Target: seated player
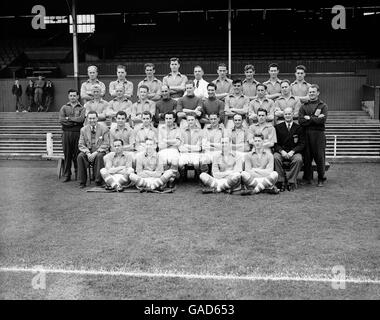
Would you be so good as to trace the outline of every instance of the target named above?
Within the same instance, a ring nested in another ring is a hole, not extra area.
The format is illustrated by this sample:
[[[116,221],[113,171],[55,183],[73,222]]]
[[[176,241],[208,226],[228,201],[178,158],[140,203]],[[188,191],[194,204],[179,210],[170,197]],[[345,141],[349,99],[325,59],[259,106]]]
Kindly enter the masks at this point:
[[[149,89],[146,85],[141,85],[138,89],[138,96],[139,100],[133,104],[132,109],[132,113],[131,117],[133,124],[133,128],[136,129],[141,126],[142,120],[142,113],[145,111],[149,111],[153,118],[156,112],[156,106],[154,101],[148,99],[148,95]]]
[[[172,111],[165,114],[165,125],[162,125],[158,130],[158,139],[159,155],[163,164],[165,170],[170,169],[178,175],[179,152],[178,148],[181,143],[181,132],[175,122],[175,115]],[[174,180],[169,183],[170,188],[174,187]]]
[[[210,123],[209,118],[210,114],[214,113],[218,113],[220,118],[221,123],[224,123],[224,102],[216,98],[216,84],[212,83],[207,84],[208,98],[203,99],[202,102],[202,118],[199,120],[202,125]]]
[[[257,123],[258,119],[257,118],[257,112],[259,108],[261,108],[267,110],[267,121],[274,125],[274,101],[266,97],[266,92],[267,88],[266,85],[260,83],[256,85],[256,87],[257,97],[253,98],[249,104],[248,113],[249,124],[252,125],[253,123]]]
[[[244,170],[241,174],[242,185],[246,187],[248,192],[244,192],[243,194],[255,194],[265,190],[269,193],[278,194],[279,192],[275,185],[279,175],[274,170],[274,162],[272,153],[268,149],[263,147],[264,138],[262,134],[255,134],[253,141],[254,147],[253,151],[246,155],[244,161]]]
[[[204,193],[209,192],[214,192],[218,193],[224,191],[229,191],[230,193],[240,186],[241,178],[241,174],[243,161],[242,157],[232,150],[231,139],[228,137],[221,139],[222,151],[215,154],[212,160],[212,176],[207,173],[203,172],[200,175],[200,180],[205,186],[209,188],[203,190]]]
[[[208,172],[213,158],[215,154],[222,151],[221,139],[227,134],[223,124],[220,124],[219,121],[220,121],[219,114],[215,113],[210,113],[209,118],[210,124],[206,125],[203,130],[202,148],[202,152],[200,160],[201,170],[203,172]]]
[[[195,114],[188,113],[186,117],[188,124],[186,128],[182,129],[182,138],[181,144],[179,147],[180,154],[179,159],[179,169],[182,176],[186,175],[185,166],[193,166],[197,175],[199,175],[200,171],[200,161],[203,133],[202,129],[198,128],[196,124]]]
[[[289,191],[293,191],[297,186],[297,178],[303,164],[302,154],[301,154],[304,149],[305,143],[303,131],[301,126],[293,121],[293,109],[289,107],[284,109],[284,115],[285,121],[275,126],[277,141],[274,147],[274,161],[275,169],[279,174],[277,187],[283,192],[287,187]],[[290,164],[290,171],[287,180],[285,170],[283,168],[283,162],[287,160]],[[286,179],[288,183],[286,187],[285,183]]]
[[[103,158],[109,148],[109,130],[107,126],[97,121],[99,120],[96,111],[90,111],[87,116],[88,118],[88,124],[81,128],[78,146],[80,152],[77,158],[78,168],[78,172],[80,183],[80,188],[85,188],[87,179],[87,169],[90,163],[93,164],[96,185],[99,186],[103,185],[100,169],[104,167],[104,163]]]
[[[196,122],[198,127],[201,128],[199,121],[202,114],[202,98],[196,97],[194,91],[195,89],[193,81],[187,81],[185,86],[186,90],[186,95],[178,99],[177,106],[177,122],[181,129],[187,126],[186,118],[186,114],[195,112],[196,116]]]
[[[243,120],[242,115],[239,114],[235,114],[233,118],[234,123],[234,127],[226,132],[229,137],[231,138],[232,146],[232,150],[238,153],[242,156],[246,153],[250,151],[250,147],[249,143],[250,137],[250,132],[248,128],[244,128],[243,125]]]
[[[239,79],[234,79],[233,82],[233,93],[229,95],[225,98],[225,125],[227,129],[231,129],[233,126],[233,121],[232,119],[235,114],[241,114],[243,117],[243,127],[249,127],[245,118],[248,113],[249,98],[244,95],[242,91],[242,81]]]
[[[290,81],[288,80],[282,80],[281,83],[281,95],[275,102],[275,124],[279,123],[284,122],[284,111],[286,107],[291,107],[293,110],[293,120],[298,123],[298,116],[299,110],[301,106],[301,102],[299,98],[292,95],[291,92]]]
[[[145,152],[145,143],[146,139],[150,139],[154,141],[155,144],[157,144],[158,138],[158,130],[153,126],[152,121],[152,116],[149,111],[144,111],[142,114],[142,125],[138,128],[134,130],[135,136],[134,134],[135,142],[135,149],[138,153]],[[137,153],[136,156],[137,158]]]
[[[106,118],[106,111],[108,108],[108,102],[102,99],[101,92],[101,87],[98,85],[93,85],[92,88],[92,93],[93,99],[92,99],[88,101],[84,104],[84,107],[86,111],[86,118],[90,111],[94,111],[97,113],[98,117],[98,122],[104,122],[105,124]],[[87,117],[86,120],[85,124],[89,123],[88,122]]]
[[[267,110],[265,109],[259,108],[257,112],[258,122],[250,126],[249,128],[251,132],[251,139],[249,142],[252,146],[253,144],[253,138],[255,134],[262,134],[264,138],[263,147],[266,148],[272,148],[277,141],[276,132],[276,131],[273,125],[269,122],[267,122]]]
[[[132,183],[134,183],[137,188],[141,190],[151,191],[156,190],[163,190],[168,182],[174,181],[176,174],[173,170],[170,169],[165,171],[161,159],[158,155],[156,151],[157,144],[151,139],[147,139],[145,142],[145,152],[141,154],[137,157],[136,164],[136,174],[132,173],[128,176]]]
[[[129,183],[129,175],[134,172],[132,166],[133,158],[132,154],[123,151],[123,140],[117,139],[113,141],[113,151],[104,156],[105,167],[100,170],[100,173],[106,184],[106,190],[114,190],[118,192],[122,192],[124,190],[124,186]]]
[[[119,111],[116,115],[116,126],[110,128],[110,140],[111,152],[113,147],[113,142],[118,139],[123,141],[122,151],[125,151],[129,153],[134,153],[135,135],[134,131],[126,121],[128,115],[123,111]]]
[[[130,123],[128,124],[132,125],[131,119],[132,109],[132,102],[125,97],[124,95],[125,89],[123,85],[117,85],[115,89],[116,95],[116,97],[110,101],[109,100],[108,107],[106,110],[106,117],[111,120],[111,129],[116,126],[116,114],[120,111],[124,111],[126,114],[126,120]]]

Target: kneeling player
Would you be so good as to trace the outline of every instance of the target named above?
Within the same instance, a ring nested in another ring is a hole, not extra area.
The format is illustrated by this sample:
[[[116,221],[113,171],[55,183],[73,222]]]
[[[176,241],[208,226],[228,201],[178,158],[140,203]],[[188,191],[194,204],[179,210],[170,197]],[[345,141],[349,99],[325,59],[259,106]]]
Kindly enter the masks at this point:
[[[106,184],[106,189],[110,190],[114,190],[120,192],[124,190],[124,186],[129,183],[129,175],[134,172],[132,165],[133,158],[132,154],[125,151],[123,151],[123,140],[119,139],[115,139],[113,142],[114,151],[109,153],[103,158],[105,165],[106,166],[99,171]]]
[[[242,164],[243,160],[241,156],[232,150],[231,139],[227,137],[221,139],[222,148],[222,152],[215,154],[212,160],[212,176],[204,172],[200,176],[202,183],[207,187],[211,188],[211,190],[204,190],[204,192],[210,191],[215,192],[229,191],[231,192],[240,186],[241,178]]]
[[[278,194],[279,190],[275,186],[278,176],[277,172],[274,169],[274,159],[270,150],[263,147],[264,136],[261,134],[255,134],[253,140],[254,150],[246,155],[244,159],[245,169],[241,174],[242,185],[245,185],[248,191],[242,194],[247,194],[258,193],[266,190],[270,193]]]
[[[138,189],[143,190],[152,191],[157,189],[162,191],[166,185],[170,181],[174,181],[176,174],[173,170],[170,169],[164,172],[163,164],[161,160],[156,151],[156,144],[152,139],[147,139],[145,142],[146,151],[138,156],[136,160],[136,173],[131,173],[129,177],[131,181],[135,184]]]

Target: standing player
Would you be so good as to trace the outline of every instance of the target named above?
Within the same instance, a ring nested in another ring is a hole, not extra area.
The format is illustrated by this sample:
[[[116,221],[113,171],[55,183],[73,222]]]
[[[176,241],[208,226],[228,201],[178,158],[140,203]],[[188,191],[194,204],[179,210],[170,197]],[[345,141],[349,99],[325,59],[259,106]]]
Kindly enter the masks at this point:
[[[296,79],[293,83],[291,83],[291,94],[299,98],[301,102],[305,102],[309,100],[308,91],[310,85],[311,84],[305,81],[306,71],[306,67],[302,65],[298,65],[295,69],[295,73]]]
[[[228,72],[227,67],[224,63],[220,63],[218,66],[217,72],[218,74],[218,78],[212,81],[217,87],[216,88],[216,98],[217,98],[223,101],[225,100],[225,97],[232,93],[232,80],[226,77]]]
[[[242,184],[247,188],[248,192],[242,194],[255,194],[263,191],[266,189],[268,193],[278,194],[280,192],[275,185],[278,175],[276,171],[274,171],[274,159],[272,154],[269,149],[263,147],[264,136],[256,134],[253,139],[254,148],[251,153],[250,153],[245,156],[244,165],[245,168],[241,175]]]
[[[123,141],[119,139],[113,141],[113,151],[104,156],[103,161],[104,159],[105,167],[99,170],[102,177],[106,184],[106,190],[114,190],[118,192],[122,192],[124,190],[124,186],[129,183],[129,175],[134,172],[132,165],[132,160],[133,156],[124,151],[123,150]]]
[[[68,92],[68,96],[69,102],[61,107],[59,114],[59,120],[62,126],[62,142],[64,157],[63,182],[67,182],[71,180],[71,170],[72,164],[74,161],[75,175],[76,177],[77,175],[78,168],[77,163],[77,157],[79,152],[78,145],[80,135],[80,131],[83,125],[85,118],[85,110],[78,101],[79,97],[79,92],[71,88]]]
[[[146,63],[144,66],[145,70],[146,78],[138,83],[138,88],[142,85],[146,85],[149,89],[148,93],[147,98],[155,102],[159,101],[161,98],[161,90],[162,82],[159,80],[154,76],[155,70],[155,65],[152,63]]]
[[[204,185],[210,189],[203,190],[204,193],[209,192],[214,192],[219,193],[223,191],[227,191],[231,192],[240,186],[241,178],[241,174],[243,166],[243,160],[241,156],[232,150],[231,141],[229,137],[226,137],[221,139],[222,152],[215,154],[212,160],[212,176],[207,173],[201,172],[200,179]]]
[[[267,121],[273,124],[274,122],[274,102],[272,99],[268,99],[266,96],[266,92],[267,88],[265,84],[260,84],[260,83],[256,85],[256,87],[257,97],[251,100],[250,104],[249,105],[248,114],[249,122],[250,124],[257,123],[257,112],[259,108],[261,108],[267,110]]]
[[[171,71],[168,75],[163,78],[163,84],[169,86],[170,88],[171,97],[176,100],[181,97],[183,96],[185,89],[185,85],[188,80],[187,76],[186,75],[182,75],[179,71],[180,66],[179,59],[174,57],[170,59],[170,67]]]
[[[278,124],[284,121],[284,112],[285,108],[290,107],[293,109],[293,118],[297,123],[298,121],[298,114],[301,104],[301,103],[298,97],[293,96],[291,93],[290,81],[285,79],[281,83],[281,96],[276,100],[274,105],[275,107],[275,123]]]
[[[98,75],[98,70],[96,66],[89,66],[87,70],[89,79],[86,81],[82,83],[80,91],[80,96],[84,105],[89,100],[93,99],[93,86],[100,86],[100,95],[102,98],[105,94],[105,90],[106,91],[104,83],[100,81],[97,79]]]
[[[234,79],[233,82],[233,93],[227,96],[225,100],[225,125],[227,129],[231,129],[233,126],[233,121],[232,119],[235,114],[241,114],[243,117],[243,127],[249,127],[245,118],[248,112],[249,98],[244,95],[242,91],[242,81],[239,79]]]
[[[325,180],[325,150],[326,144],[325,127],[328,111],[327,105],[322,101],[319,98],[320,93],[318,85],[312,84],[309,89],[309,100],[302,105],[299,112],[299,124],[303,127],[305,134],[305,147],[304,170],[304,180],[310,185],[313,175],[312,160],[314,159],[317,167],[318,177],[318,187],[322,187]]]
[[[265,81],[264,83],[267,87],[267,98],[274,100],[278,98],[281,94],[281,79],[280,81],[278,77],[279,71],[279,67],[277,64],[273,63],[271,64],[270,64],[268,68],[268,72],[270,77],[269,80]]]
[[[244,67],[245,77],[246,77],[243,81],[242,86],[243,94],[249,98],[251,101],[256,95],[256,87],[259,82],[254,79],[255,71],[255,67],[251,64],[249,64]]]
[[[117,69],[117,80],[110,82],[109,87],[109,94],[110,94],[112,98],[117,96],[116,95],[116,87],[121,84],[124,88],[124,96],[125,98],[130,100],[133,95],[133,83],[127,80],[126,77],[127,73],[126,71],[126,67],[122,65],[118,65],[116,69]]]

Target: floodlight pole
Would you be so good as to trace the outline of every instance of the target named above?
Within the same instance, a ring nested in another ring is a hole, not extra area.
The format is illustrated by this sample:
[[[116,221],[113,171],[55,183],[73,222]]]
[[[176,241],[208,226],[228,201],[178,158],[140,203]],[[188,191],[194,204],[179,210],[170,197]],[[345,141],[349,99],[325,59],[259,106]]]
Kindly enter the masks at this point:
[[[72,9],[73,29],[73,58],[74,76],[75,86],[78,91],[79,91],[79,83],[78,64],[78,51],[77,32],[77,24],[76,5],[76,0],[72,0]]]
[[[232,70],[231,55],[231,0],[228,0],[228,69],[230,74],[232,74]]]

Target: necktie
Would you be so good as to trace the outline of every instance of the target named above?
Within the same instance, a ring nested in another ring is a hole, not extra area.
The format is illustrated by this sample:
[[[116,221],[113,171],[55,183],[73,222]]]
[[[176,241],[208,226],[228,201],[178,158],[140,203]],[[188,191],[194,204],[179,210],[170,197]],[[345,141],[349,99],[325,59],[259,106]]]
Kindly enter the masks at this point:
[[[291,124],[289,123],[287,125],[289,133],[291,129]]]
[[[200,87],[199,86],[199,80],[197,80],[196,83],[196,88]]]
[[[92,126],[91,132],[94,134],[96,133],[95,126]]]

